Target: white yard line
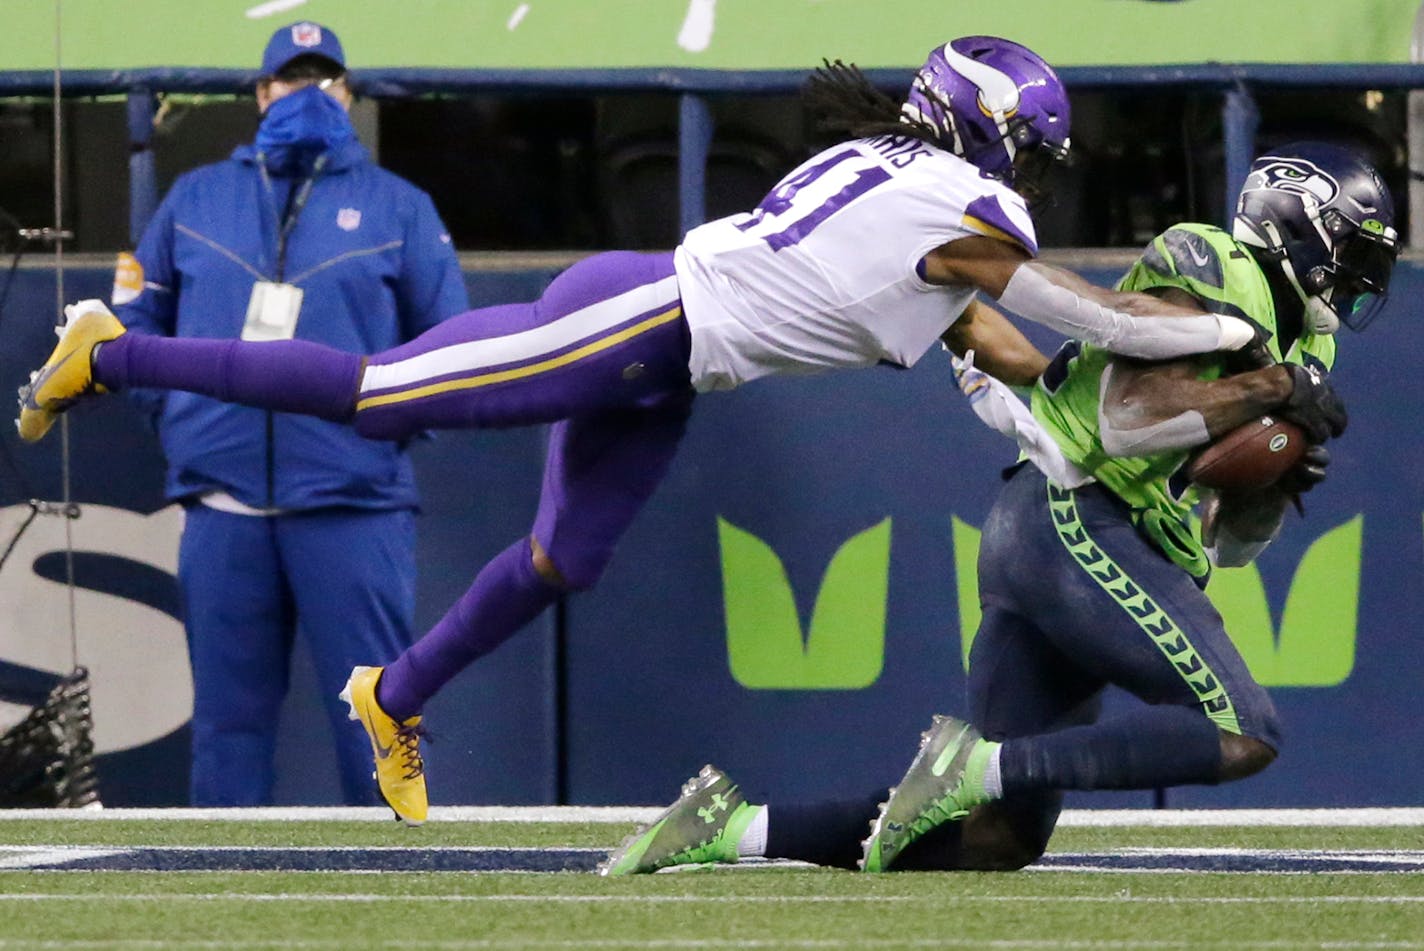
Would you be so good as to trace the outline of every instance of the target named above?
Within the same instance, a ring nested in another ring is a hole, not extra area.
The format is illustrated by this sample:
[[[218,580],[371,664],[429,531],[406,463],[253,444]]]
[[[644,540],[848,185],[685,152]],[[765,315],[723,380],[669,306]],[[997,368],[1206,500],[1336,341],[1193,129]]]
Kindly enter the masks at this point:
[[[387,807],[312,807],[200,808],[32,809],[0,810],[0,821],[69,820],[183,820],[250,822],[281,821],[346,821],[392,823],[392,812]],[[553,807],[435,806],[430,809],[429,822],[493,822],[566,824],[585,823],[638,823],[651,821],[664,807]]]
[[[1345,827],[1424,827],[1424,808],[1318,809],[1122,810],[1067,810],[1061,816],[1058,827],[1208,827],[1212,826]],[[0,810],[0,821],[69,820],[190,820],[246,822],[261,821],[391,821],[391,810],[380,807],[264,807],[213,809],[185,808],[91,809],[34,809]],[[579,823],[646,823],[659,815],[663,806],[569,806],[563,807],[437,806],[430,808],[430,822]]]
[[[901,948],[905,947],[997,949],[1093,949],[1186,949],[1190,951],[1207,948],[1300,951],[1301,943],[1281,940],[1250,940],[1235,936],[1218,940],[1194,938],[1175,941],[1127,940],[997,939],[968,941],[945,937],[913,939],[881,939],[862,937],[847,939],[587,939],[547,940],[506,937],[484,940],[420,941],[422,951],[461,951],[477,949],[597,948],[680,949],[720,948],[775,949]],[[190,941],[186,940],[125,939],[78,941],[37,941],[0,939],[0,949],[210,949],[338,949],[344,951],[352,946],[349,940]],[[1306,947],[1336,951],[1407,951],[1424,948],[1424,942],[1351,940],[1313,943]],[[362,939],[363,948],[409,949],[409,942],[372,940]]]
[[[222,892],[212,893],[123,893],[30,893],[0,894],[0,904],[52,901],[61,902],[119,903],[184,901],[193,902],[249,902],[333,904],[389,903],[394,900],[413,904],[476,903],[628,904],[632,905],[753,903],[760,904],[857,904],[898,903],[941,904],[943,899],[937,896],[873,895],[721,895],[571,895],[511,893],[480,895],[448,894],[402,895],[395,899],[389,894],[335,894]],[[954,895],[955,904],[1133,904],[1156,905],[1407,905],[1424,904],[1424,895],[1219,896],[1213,897],[1114,895]]]

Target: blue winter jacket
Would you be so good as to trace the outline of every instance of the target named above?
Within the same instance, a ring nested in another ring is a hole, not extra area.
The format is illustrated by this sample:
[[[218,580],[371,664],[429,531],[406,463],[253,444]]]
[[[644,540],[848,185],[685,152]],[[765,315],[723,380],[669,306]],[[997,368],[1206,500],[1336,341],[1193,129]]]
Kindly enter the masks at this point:
[[[363,355],[385,350],[411,339],[443,319],[468,309],[467,295],[450,237],[427,194],[374,164],[361,144],[353,141],[333,153],[313,187],[288,241],[284,279],[305,291],[295,336]],[[172,500],[221,489],[249,506],[306,509],[333,506],[385,509],[416,506],[417,494],[405,446],[362,439],[350,427],[306,417],[226,404],[206,397],[176,391],[135,395],[154,415],[168,465],[166,491]],[[251,146],[241,146],[226,160],[190,171],[175,181],[134,254],[142,270],[142,291],[125,293],[116,279],[115,312],[131,330],[172,336],[234,339],[240,337],[254,282],[277,280],[278,232],[293,180],[273,177],[265,187]]]

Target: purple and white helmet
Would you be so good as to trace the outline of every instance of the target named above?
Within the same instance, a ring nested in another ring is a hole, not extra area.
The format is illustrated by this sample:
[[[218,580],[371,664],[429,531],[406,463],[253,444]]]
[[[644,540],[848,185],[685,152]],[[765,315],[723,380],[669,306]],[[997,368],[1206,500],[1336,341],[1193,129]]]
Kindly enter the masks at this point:
[[[1053,161],[1066,158],[1069,145],[1070,108],[1066,92],[1052,68],[1039,56],[1018,43],[988,35],[958,38],[933,51],[916,75],[902,109],[902,119],[936,130],[947,149],[981,169],[986,174],[1012,185],[1025,158],[1036,152]]]

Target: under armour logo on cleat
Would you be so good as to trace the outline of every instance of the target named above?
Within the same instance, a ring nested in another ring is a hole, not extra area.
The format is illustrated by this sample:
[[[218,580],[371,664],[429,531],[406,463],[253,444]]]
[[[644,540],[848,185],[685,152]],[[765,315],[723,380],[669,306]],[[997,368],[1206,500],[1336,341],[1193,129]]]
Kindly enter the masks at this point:
[[[713,824],[716,820],[715,812],[719,811],[726,811],[728,807],[728,803],[726,799],[722,794],[714,793],[712,796],[712,803],[711,807],[702,807],[698,809],[698,814],[703,820],[705,824]]]

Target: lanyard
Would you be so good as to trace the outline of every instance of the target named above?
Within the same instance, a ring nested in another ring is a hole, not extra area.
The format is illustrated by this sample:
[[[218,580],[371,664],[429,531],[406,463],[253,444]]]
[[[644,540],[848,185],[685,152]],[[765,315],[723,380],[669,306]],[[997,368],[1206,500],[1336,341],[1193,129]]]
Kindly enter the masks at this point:
[[[296,226],[298,219],[310,196],[316,181],[327,162],[329,156],[323,152],[314,162],[311,175],[305,179],[290,202],[288,211],[278,233],[276,278],[279,283],[284,280],[286,257],[289,236]],[[275,209],[275,191],[265,163],[265,154],[258,152],[257,161],[259,173],[266,191]]]

